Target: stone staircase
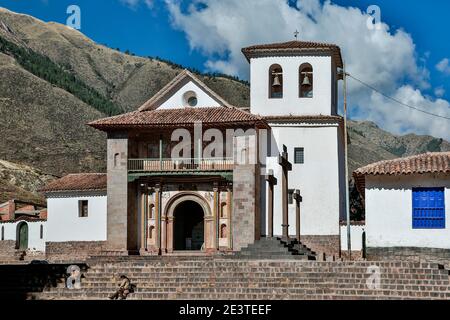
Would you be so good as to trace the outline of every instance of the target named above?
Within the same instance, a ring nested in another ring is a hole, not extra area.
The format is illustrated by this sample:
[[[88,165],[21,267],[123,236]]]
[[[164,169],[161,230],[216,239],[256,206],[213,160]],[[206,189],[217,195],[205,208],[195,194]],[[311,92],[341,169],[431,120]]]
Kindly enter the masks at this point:
[[[298,260],[316,260],[316,254],[308,248],[295,240],[284,241],[279,238],[262,238],[259,240],[243,248],[235,255],[237,258],[254,259],[275,259]]]
[[[134,300],[147,299],[238,299],[250,300],[293,299],[450,299],[450,289],[449,272],[436,264],[411,262],[324,262],[300,260],[271,260],[237,259],[206,257],[132,257],[100,258],[88,260],[89,267],[84,273],[79,290],[65,289],[63,278],[56,285],[48,286],[41,292],[35,292],[27,297],[34,299],[106,299],[117,287],[117,277],[122,274],[127,275],[136,287],[135,291],[128,298]],[[379,268],[379,287],[372,282],[367,283],[372,274],[369,268]]]

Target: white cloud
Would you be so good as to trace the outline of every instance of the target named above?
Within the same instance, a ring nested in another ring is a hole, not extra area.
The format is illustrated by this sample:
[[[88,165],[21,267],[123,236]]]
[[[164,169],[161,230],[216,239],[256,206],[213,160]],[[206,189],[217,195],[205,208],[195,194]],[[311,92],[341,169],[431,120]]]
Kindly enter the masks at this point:
[[[136,9],[141,2],[145,4],[148,8],[153,8],[154,4],[154,0],[120,0],[120,2],[133,9]]]
[[[436,66],[436,69],[441,72],[445,74],[450,75],[450,62],[448,58],[445,58],[439,62]]]
[[[444,96],[446,92],[443,86],[442,86],[435,88],[434,92],[436,97],[440,98]]]
[[[448,102],[443,100],[432,101],[419,91],[430,88],[429,80],[430,72],[423,66],[419,66],[414,42],[410,35],[401,29],[391,31],[387,24],[381,23],[379,30],[370,30],[367,26],[368,15],[357,8],[339,6],[327,1],[322,4],[317,0],[290,1],[295,7],[289,6],[287,1],[259,0],[255,1],[229,0],[225,1],[207,0],[196,0],[183,11],[180,0],[165,0],[171,16],[173,27],[184,31],[192,49],[198,50],[208,57],[205,67],[212,71],[217,71],[248,78],[248,64],[241,52],[241,48],[249,45],[293,40],[293,33],[297,28],[300,32],[299,39],[336,43],[341,47],[348,71],[362,80],[390,95],[405,99],[419,108],[426,108],[450,116]],[[413,132],[438,134],[442,137],[450,139],[449,121],[413,112],[401,106],[388,103],[357,82],[353,81],[349,84],[349,97],[358,112],[364,119],[376,121],[382,127],[395,133]],[[405,93],[413,94],[417,98],[412,100]],[[438,125],[444,130],[436,130]]]

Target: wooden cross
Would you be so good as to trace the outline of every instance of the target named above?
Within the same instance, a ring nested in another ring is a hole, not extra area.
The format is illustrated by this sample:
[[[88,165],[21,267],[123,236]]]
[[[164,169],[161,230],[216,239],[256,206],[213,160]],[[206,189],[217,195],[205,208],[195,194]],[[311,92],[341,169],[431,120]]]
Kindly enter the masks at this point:
[[[268,236],[272,238],[273,236],[273,227],[274,199],[274,186],[277,185],[277,180],[274,176],[274,174],[273,170],[269,170],[268,174],[265,176],[265,180],[268,182],[269,186],[269,190],[268,209]]]
[[[300,204],[302,201],[302,197],[300,194],[300,190],[296,190],[293,195],[293,198],[296,202],[296,239],[300,244]]]
[[[283,144],[283,153],[279,155],[278,160],[279,164],[282,168],[282,210],[283,214],[282,219],[282,238],[285,242],[289,240],[289,235],[288,212],[288,172],[292,170],[292,164],[288,160],[288,156],[287,147]]]

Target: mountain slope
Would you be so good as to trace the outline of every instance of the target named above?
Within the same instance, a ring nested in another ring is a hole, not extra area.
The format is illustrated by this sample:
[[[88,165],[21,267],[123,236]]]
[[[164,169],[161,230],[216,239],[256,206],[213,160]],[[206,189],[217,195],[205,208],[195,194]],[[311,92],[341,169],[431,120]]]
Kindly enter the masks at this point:
[[[0,8],[0,34],[9,40],[42,54],[71,71],[82,81],[121,106],[126,111],[134,110],[156,93],[161,88],[176,76],[180,69],[161,61],[127,55],[95,43],[78,31],[57,23],[47,23],[26,15],[19,14]],[[216,90],[231,104],[242,107],[249,107],[249,87],[243,83],[220,77],[212,78],[208,76],[201,76],[207,85]]]

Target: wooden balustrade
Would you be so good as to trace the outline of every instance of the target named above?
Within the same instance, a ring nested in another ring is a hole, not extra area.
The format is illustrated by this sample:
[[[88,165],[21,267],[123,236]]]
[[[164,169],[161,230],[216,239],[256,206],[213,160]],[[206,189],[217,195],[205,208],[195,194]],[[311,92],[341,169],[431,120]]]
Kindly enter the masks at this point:
[[[128,159],[128,172],[161,172],[184,171],[228,171],[233,170],[233,158],[222,158],[200,159],[190,158],[170,159],[161,159]]]

